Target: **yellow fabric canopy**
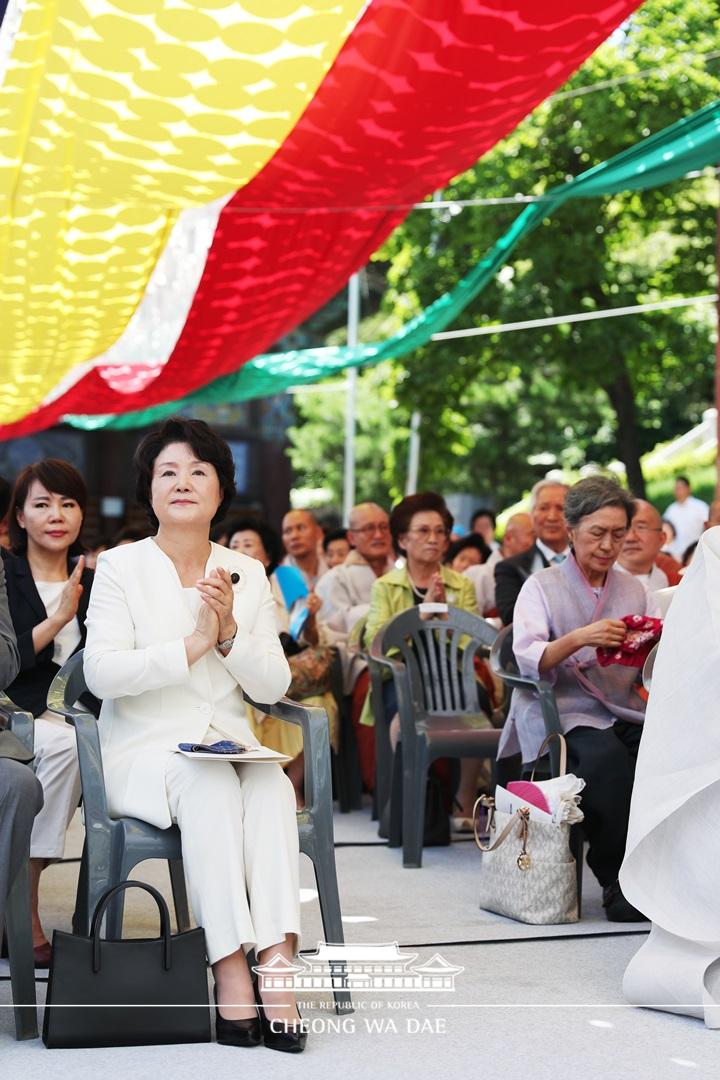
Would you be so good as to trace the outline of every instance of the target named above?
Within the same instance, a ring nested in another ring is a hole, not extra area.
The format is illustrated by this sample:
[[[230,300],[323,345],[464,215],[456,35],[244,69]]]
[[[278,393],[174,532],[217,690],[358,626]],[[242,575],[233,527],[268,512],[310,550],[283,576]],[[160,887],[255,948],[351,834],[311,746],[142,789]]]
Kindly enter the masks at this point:
[[[235,192],[259,172],[290,132],[326,74],[364,6],[364,0],[27,0],[0,92],[0,354],[4,379],[0,391],[0,422],[8,423],[26,414],[72,367],[105,351],[119,337],[140,300],[179,211]]]

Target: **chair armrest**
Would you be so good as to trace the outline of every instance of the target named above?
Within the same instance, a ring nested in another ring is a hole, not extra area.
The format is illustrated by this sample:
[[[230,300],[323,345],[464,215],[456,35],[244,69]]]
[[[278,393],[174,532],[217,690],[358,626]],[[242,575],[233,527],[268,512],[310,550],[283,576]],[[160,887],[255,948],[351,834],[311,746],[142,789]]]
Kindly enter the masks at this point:
[[[259,703],[244,694],[246,702],[259,712],[280,720],[300,726],[303,732],[305,801],[309,810],[314,810],[324,791],[332,798],[329,732],[329,724],[325,709],[303,706],[285,697],[273,704]]]
[[[34,750],[34,717],[26,711],[20,709],[4,692],[0,691],[0,728],[8,728],[17,736],[31,754]]]
[[[66,721],[75,728],[85,816],[86,822],[103,821],[109,818],[102,760],[102,755],[97,720],[93,714],[82,708],[65,705],[63,701],[63,690],[52,683],[47,700],[48,708],[53,712],[64,717]]]

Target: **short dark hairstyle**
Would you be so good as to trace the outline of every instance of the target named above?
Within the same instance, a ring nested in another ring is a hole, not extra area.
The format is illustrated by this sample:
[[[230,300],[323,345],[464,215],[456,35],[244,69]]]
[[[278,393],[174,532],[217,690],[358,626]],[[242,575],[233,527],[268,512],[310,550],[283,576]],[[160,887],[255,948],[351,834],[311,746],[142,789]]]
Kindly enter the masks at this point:
[[[391,533],[396,553],[401,554],[403,550],[399,545],[399,538],[408,531],[413,515],[422,512],[437,512],[442,518],[448,534],[452,531],[454,520],[442,496],[434,492],[421,492],[404,498],[393,507],[389,520]]]
[[[159,523],[151,505],[151,487],[154,464],[160,452],[168,445],[174,443],[187,443],[199,460],[212,465],[216,470],[222,493],[222,501],[211,522],[212,526],[223,519],[236,493],[234,460],[228,444],[203,421],[176,416],[167,419],[160,428],[144,437],[135,451],[134,464],[137,473],[136,486],[136,499],[146,512],[152,527],[157,528]]]
[[[470,521],[470,529],[473,530],[476,520],[480,517],[488,517],[492,523],[493,529],[496,527],[496,517],[493,511],[487,507],[480,507],[474,511]]]
[[[65,460],[49,458],[29,465],[22,469],[15,479],[8,507],[8,531],[11,549],[16,554],[24,553],[27,548],[27,533],[17,522],[17,512],[22,510],[33,482],[38,481],[48,492],[74,499],[80,507],[84,519],[87,501],[87,491],[83,477],[75,467]],[[68,556],[81,555],[85,549],[78,538],[68,549]]]
[[[577,526],[582,519],[606,507],[617,507],[624,510],[629,528],[635,509],[635,502],[632,496],[613,479],[600,475],[585,478],[570,487],[566,496],[564,510],[565,518],[568,526],[573,528]]]
[[[673,538],[677,536],[677,531],[673,523],[668,518],[662,518],[662,525],[668,525],[672,531]]]
[[[675,478],[675,482],[681,482],[685,484],[690,489],[690,481],[686,476],[682,475],[677,475]]]
[[[272,527],[262,520],[249,515],[232,519],[227,525],[228,539],[228,547],[235,533],[246,531],[253,531],[259,536],[270,561],[266,570],[268,576],[272,574],[279,564],[284,556],[284,550],[280,536]]]
[[[329,544],[333,542],[333,541],[344,540],[351,546],[346,529],[342,528],[339,529],[331,530],[324,535],[323,542],[323,550],[327,552]]]
[[[457,555],[464,550],[468,548],[474,548],[479,551],[481,558],[481,562],[485,563],[490,556],[491,550],[483,539],[481,535],[476,533],[471,533],[452,542],[449,546],[444,559],[445,564],[450,565]]]

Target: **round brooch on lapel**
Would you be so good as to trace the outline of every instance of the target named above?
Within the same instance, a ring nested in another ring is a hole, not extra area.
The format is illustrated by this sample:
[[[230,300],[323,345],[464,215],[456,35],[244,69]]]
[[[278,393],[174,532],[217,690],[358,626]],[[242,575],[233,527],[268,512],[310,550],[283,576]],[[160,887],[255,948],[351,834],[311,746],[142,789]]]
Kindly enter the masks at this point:
[[[233,589],[239,589],[243,588],[246,582],[245,572],[236,570],[236,571],[229,572]]]

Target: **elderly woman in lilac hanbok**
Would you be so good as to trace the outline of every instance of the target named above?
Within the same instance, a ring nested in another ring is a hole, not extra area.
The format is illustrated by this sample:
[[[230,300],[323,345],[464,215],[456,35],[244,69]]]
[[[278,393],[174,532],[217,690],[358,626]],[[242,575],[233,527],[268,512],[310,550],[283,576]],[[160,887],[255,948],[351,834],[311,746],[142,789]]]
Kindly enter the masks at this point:
[[[640,921],[644,916],[627,902],[619,888],[618,876],[624,853],[636,757],[646,705],[637,692],[638,668],[616,664],[600,666],[597,648],[615,649],[622,645],[628,630],[623,618],[628,615],[657,616],[656,604],[637,580],[614,568],[635,508],[631,496],[614,481],[598,475],[581,481],[569,489],[564,507],[572,551],[564,561],[540,571],[526,580],[516,603],[513,625],[514,651],[521,674],[553,683],[561,722],[568,746],[568,770],[587,781],[582,798],[585,834],[589,842],[588,863],[603,888],[603,905],[610,921]],[[520,752],[525,766],[534,761],[545,734],[539,699],[533,691],[516,690],[500,746],[499,757]]]

